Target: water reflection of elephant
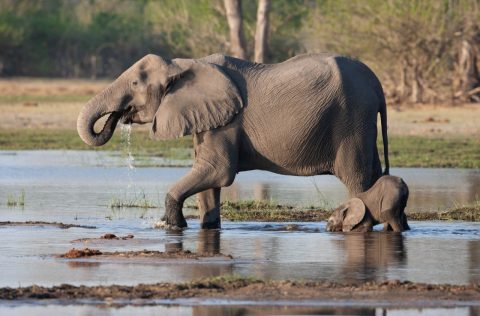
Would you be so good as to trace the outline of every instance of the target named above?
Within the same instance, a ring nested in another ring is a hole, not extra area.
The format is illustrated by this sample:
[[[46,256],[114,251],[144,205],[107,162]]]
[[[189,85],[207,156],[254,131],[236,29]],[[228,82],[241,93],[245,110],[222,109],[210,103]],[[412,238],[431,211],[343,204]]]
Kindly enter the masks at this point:
[[[198,235],[195,252],[200,253],[220,254],[220,230],[199,230]],[[168,252],[184,251],[183,239],[183,231],[175,231],[169,233],[169,236],[176,236],[180,237],[178,242],[171,242],[165,244],[165,251]]]
[[[220,235],[221,234],[220,230],[200,230],[196,238],[195,249],[191,249],[191,247],[186,247],[184,244],[185,238],[184,231],[172,232],[168,235],[177,241],[170,242],[165,244],[165,252],[172,252],[188,250],[198,253],[220,254],[221,250]],[[231,262],[225,262],[222,264],[194,264],[186,266],[182,266],[178,271],[172,271],[173,274],[178,273],[185,279],[197,279],[207,277],[211,277],[220,275],[231,274],[233,273],[233,261]]]
[[[378,280],[378,276],[385,274],[379,270],[384,270],[392,266],[405,264],[406,260],[406,251],[402,234],[394,233],[375,232],[366,234],[358,233],[345,234],[343,240],[338,240],[339,248],[343,248],[346,259],[340,274],[343,282],[357,282],[359,274],[366,280]]]
[[[371,307],[311,307],[289,306],[256,306],[252,307],[246,306],[196,306],[192,308],[192,315],[197,316],[222,315],[233,316],[260,315],[352,315],[373,316],[377,315],[375,308]]]

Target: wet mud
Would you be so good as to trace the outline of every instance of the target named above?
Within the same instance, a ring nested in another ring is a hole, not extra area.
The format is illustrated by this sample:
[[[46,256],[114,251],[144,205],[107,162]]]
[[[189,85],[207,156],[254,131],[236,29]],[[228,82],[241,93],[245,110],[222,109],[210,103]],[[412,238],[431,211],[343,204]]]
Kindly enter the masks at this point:
[[[72,240],[71,243],[85,242],[87,243],[93,241],[112,240],[129,240],[134,238],[134,236],[133,234],[129,234],[125,236],[118,236],[112,233],[107,233],[98,238],[83,238]]]
[[[195,260],[203,258],[212,258],[214,257],[231,260],[234,258],[230,255],[226,255],[221,253],[209,252],[192,252],[188,250],[181,250],[169,252],[164,252],[153,250],[129,251],[117,251],[113,252],[101,251],[97,249],[91,249],[89,248],[79,249],[74,248],[63,254],[55,256],[58,258],[70,259],[85,258],[92,258],[92,257],[105,259],[126,258],[139,258],[162,259],[193,259]]]
[[[112,285],[108,286],[75,286],[66,284],[52,287],[33,286],[13,288],[0,288],[0,300],[41,300],[45,299],[60,300],[64,303],[71,301],[87,299],[93,301],[107,300],[126,304],[124,300],[140,300],[136,304],[151,304],[156,300],[166,300],[192,298],[210,298],[230,300],[272,301],[287,300],[292,301],[319,300],[328,300],[356,302],[372,302],[385,301],[394,306],[436,306],[441,302],[441,306],[469,306],[480,300],[480,284],[458,285],[417,283],[394,280],[382,282],[368,282],[353,284],[347,284],[328,282],[272,281],[268,281],[246,278],[239,278],[226,276],[183,283],[168,283],[142,284],[131,286]]]
[[[83,225],[71,224],[65,224],[60,222],[56,222],[34,221],[27,221],[23,222],[9,221],[3,221],[1,222],[0,223],[0,227],[11,226],[43,226],[54,227],[62,229],[76,228],[95,229],[97,228],[94,226]]]

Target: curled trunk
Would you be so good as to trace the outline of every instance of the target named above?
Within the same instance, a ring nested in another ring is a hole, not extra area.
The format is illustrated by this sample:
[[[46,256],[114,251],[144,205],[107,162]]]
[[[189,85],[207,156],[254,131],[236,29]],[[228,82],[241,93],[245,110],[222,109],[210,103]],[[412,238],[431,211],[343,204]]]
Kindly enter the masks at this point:
[[[117,109],[111,109],[108,105],[107,99],[110,94],[111,96],[111,89],[107,88],[107,90],[91,99],[83,108],[80,113],[77,120],[77,130],[79,135],[86,144],[93,146],[99,146],[103,145],[110,140],[117,124],[123,113]],[[94,129],[95,124],[99,119],[109,114],[109,116],[101,131],[97,133]]]

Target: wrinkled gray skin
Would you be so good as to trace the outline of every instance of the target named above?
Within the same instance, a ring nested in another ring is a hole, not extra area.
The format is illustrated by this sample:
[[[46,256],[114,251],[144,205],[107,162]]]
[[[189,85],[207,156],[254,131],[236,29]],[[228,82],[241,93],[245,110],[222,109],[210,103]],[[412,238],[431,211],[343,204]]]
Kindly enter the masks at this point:
[[[202,228],[220,228],[219,200],[221,187],[230,186],[238,172],[256,169],[266,170],[281,174],[303,176],[335,174],[347,187],[351,194],[365,191],[381,176],[382,170],[376,145],[378,112],[381,117],[386,163],[385,171],[388,175],[388,149],[385,101],[381,85],[371,70],[359,61],[336,55],[301,55],[278,64],[258,64],[218,54],[200,59],[179,59],[167,60],[155,55],[147,55],[127,70],[108,87],[88,102],[79,115],[77,123],[78,133],[87,144],[98,146],[105,144],[111,137],[118,121],[125,123],[152,123],[151,135],[155,139],[168,139],[194,134],[195,159],[191,171],[171,187],[167,195],[165,220],[168,227],[181,229],[187,225],[182,213],[183,202],[187,197],[197,194]],[[110,115],[101,132],[94,131],[94,124],[104,115]]]
[[[374,225],[384,223],[384,229],[400,232],[410,229],[408,225],[406,216],[404,212],[407,202],[409,194],[408,186],[401,178],[393,176],[382,176],[368,191],[357,194],[356,196],[337,208],[327,222],[327,231],[336,231],[351,232],[349,231],[364,232],[371,231]]]

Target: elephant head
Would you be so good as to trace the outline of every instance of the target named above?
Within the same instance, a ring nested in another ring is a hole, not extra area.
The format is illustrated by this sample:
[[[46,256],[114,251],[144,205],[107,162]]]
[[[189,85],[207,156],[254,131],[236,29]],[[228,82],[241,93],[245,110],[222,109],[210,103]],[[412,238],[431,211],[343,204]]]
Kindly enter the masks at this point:
[[[91,99],[80,112],[77,121],[77,129],[80,136],[85,143],[95,146],[100,146],[109,141],[118,122],[128,124],[135,123],[139,124],[152,123],[152,137],[160,139],[169,139],[210,130],[228,124],[243,106],[242,99],[234,82],[223,71],[219,66],[190,59],[183,59],[167,60],[155,55],[147,55],[130,67],[103,91]],[[108,114],[109,116],[100,132],[95,131],[94,126],[97,121]]]
[[[365,218],[366,208],[364,202],[358,198],[353,198],[348,201],[335,209],[333,213],[328,220],[326,230],[331,232],[335,232],[339,231],[348,232],[354,230],[359,223]]]

